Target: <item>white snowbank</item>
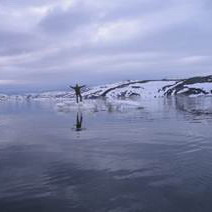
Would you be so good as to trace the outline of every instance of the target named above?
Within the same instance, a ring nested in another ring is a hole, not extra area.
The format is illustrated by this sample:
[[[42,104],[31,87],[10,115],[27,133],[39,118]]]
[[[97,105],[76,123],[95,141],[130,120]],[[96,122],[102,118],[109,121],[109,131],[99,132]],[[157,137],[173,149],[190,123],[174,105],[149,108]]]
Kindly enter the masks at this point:
[[[138,101],[122,100],[113,100],[109,99],[111,100],[85,100],[84,102],[78,103],[78,104],[73,101],[66,101],[57,103],[55,109],[58,111],[63,112],[67,112],[76,110],[89,111],[94,112],[107,111],[111,112],[116,111],[122,112],[126,111],[130,109],[141,109],[143,108],[142,103]]]
[[[0,101],[6,100],[10,97],[9,96],[4,94],[0,94]]]

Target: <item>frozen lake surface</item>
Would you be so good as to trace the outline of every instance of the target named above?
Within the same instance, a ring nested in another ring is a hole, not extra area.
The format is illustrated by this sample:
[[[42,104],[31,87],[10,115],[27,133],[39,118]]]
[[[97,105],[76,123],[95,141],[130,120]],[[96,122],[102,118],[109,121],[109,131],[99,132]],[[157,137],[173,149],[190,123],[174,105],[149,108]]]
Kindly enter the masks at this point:
[[[109,110],[102,110],[97,107],[93,110],[62,109],[55,106],[54,102],[24,101],[0,101],[0,211],[5,212],[101,212],[190,212],[212,212],[212,102],[212,97],[198,98],[179,98],[143,100],[135,107],[119,107],[107,104]]]

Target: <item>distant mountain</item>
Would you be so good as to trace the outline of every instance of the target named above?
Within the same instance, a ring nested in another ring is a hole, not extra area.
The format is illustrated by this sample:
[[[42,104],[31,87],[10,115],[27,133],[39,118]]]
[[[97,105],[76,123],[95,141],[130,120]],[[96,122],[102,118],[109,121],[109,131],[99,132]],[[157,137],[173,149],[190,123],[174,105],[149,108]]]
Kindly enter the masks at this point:
[[[208,76],[200,77],[195,77],[187,79],[179,80],[169,80],[165,79],[161,80],[148,80],[140,81],[132,80],[117,83],[113,84],[109,84],[87,88],[82,91],[82,94],[85,99],[112,98],[118,98],[120,99],[138,97],[144,98],[153,97],[162,97],[179,95],[188,96],[196,96],[203,95],[212,96],[212,75]],[[38,94],[29,94],[22,96],[14,96],[0,95],[0,100],[13,99],[55,99],[66,98],[70,99],[75,97],[74,92],[70,90],[70,92],[64,91],[47,92]]]

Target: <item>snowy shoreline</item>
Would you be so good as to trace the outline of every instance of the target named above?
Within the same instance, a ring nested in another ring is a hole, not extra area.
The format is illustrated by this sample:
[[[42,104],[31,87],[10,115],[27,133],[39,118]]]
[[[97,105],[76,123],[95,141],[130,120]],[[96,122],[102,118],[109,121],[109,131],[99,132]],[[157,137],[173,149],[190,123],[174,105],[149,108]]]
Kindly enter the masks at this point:
[[[155,98],[180,95],[193,97],[194,96],[212,96],[212,76],[208,76],[206,77],[196,77],[183,80],[150,80],[140,81],[132,80],[111,84],[89,87],[82,91],[82,95],[85,100],[92,99],[120,99],[118,100],[138,98]],[[65,101],[71,99],[75,100],[74,92],[71,90],[69,91],[58,91],[38,93],[34,93],[22,95],[10,95],[0,94],[0,101],[7,100],[43,100],[50,99],[63,100]]]

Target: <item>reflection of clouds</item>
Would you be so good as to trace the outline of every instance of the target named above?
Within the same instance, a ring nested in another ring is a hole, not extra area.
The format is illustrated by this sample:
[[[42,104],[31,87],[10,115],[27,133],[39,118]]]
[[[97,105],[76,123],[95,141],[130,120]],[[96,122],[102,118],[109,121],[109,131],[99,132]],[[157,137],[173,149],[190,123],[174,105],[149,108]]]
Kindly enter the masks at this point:
[[[87,162],[85,157],[80,163],[73,159],[80,153],[69,149],[65,152],[54,152],[43,151],[41,146],[38,148],[34,147],[15,146],[17,147],[8,148],[3,156],[7,155],[9,159],[1,168],[0,179],[7,176],[10,175],[0,189],[0,194],[12,201],[24,202],[28,198],[33,199],[29,204],[30,206],[43,204],[39,200],[43,198],[48,199],[45,205],[48,209],[52,204],[52,200],[61,208],[66,207],[78,209],[89,208],[93,209],[93,211],[98,211],[103,208],[108,209],[113,209],[117,207],[122,207],[126,204],[130,209],[136,203],[139,208],[142,205],[141,196],[143,200],[147,192],[155,193],[157,189],[153,189],[149,190],[149,185],[153,183],[165,181],[164,175],[157,175],[152,172],[151,174],[147,175],[148,169],[132,170],[110,170],[102,168],[100,169],[96,169],[91,162],[90,166],[82,165]],[[76,154],[74,158],[69,158],[66,156],[74,153]],[[11,207],[16,206],[15,202]],[[98,204],[95,203],[98,199]]]
[[[69,198],[71,202],[71,205],[75,205],[76,208],[84,206],[93,210],[103,209],[107,210],[117,208],[122,208],[122,207],[131,209],[136,208],[141,208],[143,204],[142,200],[144,200],[148,191],[149,195],[150,195],[157,191],[156,186],[149,190],[149,185],[153,183],[165,181],[164,176],[148,176],[138,177],[128,176],[132,175],[132,171],[125,170],[121,171],[115,171],[88,169],[83,169],[71,163],[66,163],[60,162],[49,167],[46,171],[47,180],[46,184],[55,190],[57,194],[64,198]],[[95,203],[98,201],[98,204]]]
[[[17,124],[19,124],[16,118],[12,116],[8,115],[1,115],[0,113],[0,149],[4,148],[5,146],[9,145],[14,141],[16,140],[16,135],[17,137],[16,131],[15,129]]]
[[[0,125],[1,127],[9,125],[13,120],[12,117],[8,117],[7,115],[0,115]]]

